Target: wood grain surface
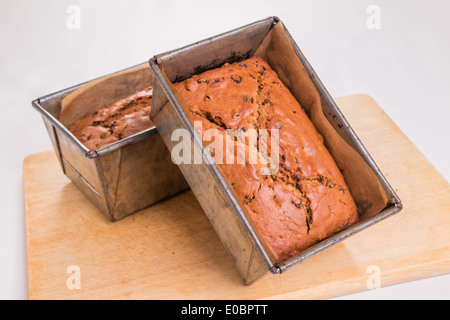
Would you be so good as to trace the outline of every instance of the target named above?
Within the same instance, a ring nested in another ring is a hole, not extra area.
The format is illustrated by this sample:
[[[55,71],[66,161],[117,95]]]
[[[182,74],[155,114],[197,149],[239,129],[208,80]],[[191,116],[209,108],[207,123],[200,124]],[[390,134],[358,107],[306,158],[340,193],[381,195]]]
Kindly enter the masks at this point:
[[[281,275],[268,274],[250,286],[244,286],[234,266],[192,193],[188,191],[118,222],[109,222],[76,188],[62,173],[54,152],[35,154],[25,158],[23,168],[27,247],[28,289],[30,299],[324,299],[365,290],[372,274],[370,267],[374,266],[380,271],[381,287],[442,274],[450,272],[450,185],[436,170],[381,109],[372,98],[364,94],[335,99],[345,116],[402,200],[404,207],[402,212],[349,238]],[[69,289],[67,282],[71,275],[68,271],[69,266],[78,266],[80,271],[80,289]]]

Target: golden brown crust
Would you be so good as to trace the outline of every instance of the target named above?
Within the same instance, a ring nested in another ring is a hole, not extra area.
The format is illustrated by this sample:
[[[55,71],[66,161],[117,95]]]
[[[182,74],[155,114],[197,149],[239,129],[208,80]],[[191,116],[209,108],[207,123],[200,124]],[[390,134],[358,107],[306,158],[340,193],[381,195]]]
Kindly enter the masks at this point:
[[[68,128],[87,148],[93,151],[125,138],[141,132],[154,126],[150,119],[150,115],[152,99],[152,88],[147,88],[128,97],[114,103],[108,106],[105,106],[96,111],[85,116]]]
[[[323,143],[323,139],[297,101],[266,62],[261,57],[254,57],[244,61],[214,69],[175,84],[187,106],[186,112],[192,122],[201,121],[203,133],[210,128],[243,130],[279,129],[280,139],[279,172],[271,176],[261,176],[260,171],[263,166],[259,164],[250,164],[247,158],[245,165],[231,164],[218,164],[219,169],[254,227],[274,254],[276,263],[280,263],[294,256],[322,240],[358,222],[356,205],[334,160]]]

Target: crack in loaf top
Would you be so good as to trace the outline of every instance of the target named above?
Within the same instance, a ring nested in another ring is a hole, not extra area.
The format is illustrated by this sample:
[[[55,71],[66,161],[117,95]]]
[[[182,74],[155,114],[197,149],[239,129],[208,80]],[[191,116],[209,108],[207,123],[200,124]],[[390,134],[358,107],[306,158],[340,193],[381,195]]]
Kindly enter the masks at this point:
[[[262,241],[272,254],[276,263],[283,262],[320,241],[358,222],[356,206],[342,175],[334,160],[324,144],[323,139],[296,99],[265,60],[260,57],[255,57],[233,64],[225,64],[221,67],[194,76],[184,81],[174,84],[186,103],[184,108],[191,122],[201,121],[203,134],[207,129],[219,129],[227,139],[225,128],[244,131],[255,129],[279,130],[279,171],[271,176],[260,176],[263,164],[250,164],[247,158],[245,164],[217,164],[219,169]],[[250,148],[258,146],[247,145]]]

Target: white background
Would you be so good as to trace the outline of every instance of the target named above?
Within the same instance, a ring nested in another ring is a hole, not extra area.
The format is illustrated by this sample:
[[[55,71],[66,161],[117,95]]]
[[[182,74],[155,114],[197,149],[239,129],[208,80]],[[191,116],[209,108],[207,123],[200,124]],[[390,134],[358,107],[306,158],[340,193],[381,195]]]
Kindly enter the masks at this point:
[[[53,149],[40,117],[30,104],[33,99],[106,74],[146,61],[152,56],[247,24],[271,16],[277,16],[281,18],[333,97],[364,93],[371,95],[394,121],[418,147],[448,181],[450,176],[450,136],[448,126],[450,115],[450,1],[441,0],[413,1],[318,0],[304,1],[211,1],[122,1],[0,0],[0,256],[0,299],[27,299],[22,163],[27,155]],[[352,295],[342,298],[373,299],[450,299],[450,276],[441,276]],[[368,30],[366,22],[369,16],[366,11],[369,5],[378,5],[381,10],[381,30]],[[70,30],[66,24],[68,17],[67,8],[73,4],[81,9],[81,29]]]

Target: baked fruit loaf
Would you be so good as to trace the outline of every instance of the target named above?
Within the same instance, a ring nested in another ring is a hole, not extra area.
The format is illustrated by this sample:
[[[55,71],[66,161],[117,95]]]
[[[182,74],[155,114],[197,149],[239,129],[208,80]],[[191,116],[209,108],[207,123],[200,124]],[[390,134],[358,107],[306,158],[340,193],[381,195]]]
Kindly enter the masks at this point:
[[[209,129],[218,129],[226,136],[228,130],[239,130],[244,132],[250,129],[279,129],[279,171],[271,175],[261,175],[262,164],[251,164],[247,158],[244,164],[229,164],[225,161],[217,165],[248,219],[277,265],[334,234],[357,223],[358,218],[356,205],[346,185],[343,176],[325,145],[322,137],[298,102],[272,69],[261,57],[254,57],[243,61],[204,72],[174,85],[184,101],[184,108],[191,122],[202,122],[200,135]],[[259,147],[248,144],[249,149]]]
[[[154,126],[150,118],[153,89],[150,87],[136,93],[112,104],[101,108],[96,111],[85,116],[69,127],[69,130],[91,151],[97,150],[110,144],[148,129]]]

